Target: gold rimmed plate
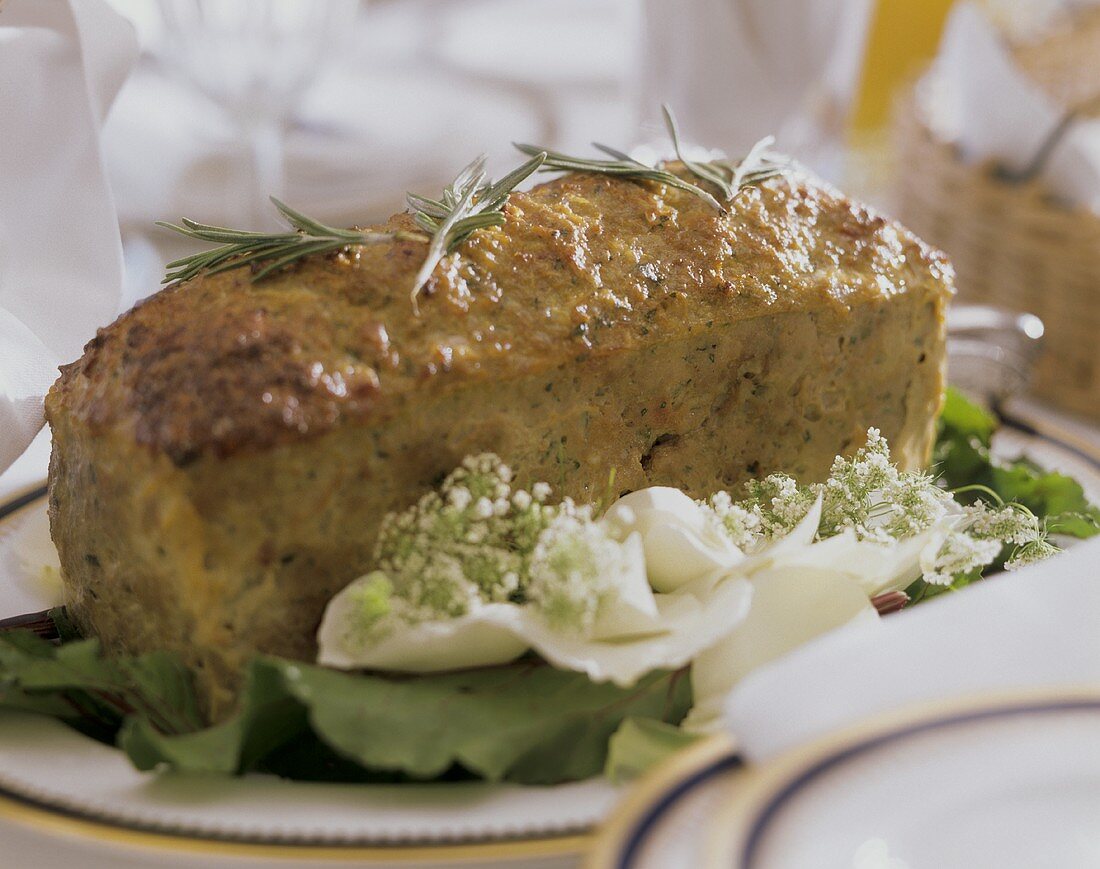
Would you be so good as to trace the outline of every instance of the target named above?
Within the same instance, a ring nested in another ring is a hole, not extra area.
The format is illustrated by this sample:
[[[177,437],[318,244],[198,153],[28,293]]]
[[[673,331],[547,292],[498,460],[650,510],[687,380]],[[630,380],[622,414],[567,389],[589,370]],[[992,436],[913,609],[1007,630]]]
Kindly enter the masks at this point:
[[[871,866],[898,869],[917,866],[956,867],[993,866],[1015,869],[1040,866],[1081,867],[1100,865],[1100,689],[1096,684],[1072,690],[1062,688],[942,702],[878,718],[800,750],[773,763],[742,771],[729,782],[728,799],[712,817],[706,865],[756,869]]]
[[[989,866],[1009,869],[1038,866],[1080,867],[1100,865],[1100,834],[1094,820],[1100,816],[1100,684],[968,698],[929,704],[875,718],[752,768],[729,762],[716,745],[674,758],[650,775],[605,823],[587,862],[588,869],[646,869],[674,865],[744,869],[827,869]]]

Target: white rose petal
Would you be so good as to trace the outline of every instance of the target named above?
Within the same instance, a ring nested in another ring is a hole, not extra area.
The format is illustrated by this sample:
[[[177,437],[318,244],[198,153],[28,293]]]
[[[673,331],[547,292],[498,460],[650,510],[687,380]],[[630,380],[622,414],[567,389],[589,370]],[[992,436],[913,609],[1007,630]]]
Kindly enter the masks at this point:
[[[930,569],[947,535],[963,521],[964,515],[958,512],[944,514],[932,527],[909,538],[886,544],[871,540],[859,540],[851,528],[821,541],[813,541],[813,534],[820,519],[820,500],[789,535],[751,558],[744,567],[749,574],[761,563],[835,571],[846,575],[861,586],[869,598],[890,591],[903,590]]]
[[[722,708],[729,691],[749,672],[821,634],[857,620],[877,621],[878,616],[861,586],[845,573],[798,566],[772,565],[757,572],[753,579],[754,593],[748,617],[726,637],[697,657],[692,665],[692,684],[695,702],[684,724],[685,728],[698,732],[709,732],[722,727]]]
[[[357,583],[352,583],[332,599],[325,612],[318,634],[318,662],[323,665],[344,669],[370,669],[412,672],[432,672],[508,663],[527,651],[528,644],[519,637],[516,627],[520,622],[520,606],[504,603],[486,604],[461,617],[408,624],[395,620],[390,630],[377,638],[366,635],[356,623],[358,606],[354,592]]]
[[[712,517],[692,499],[678,489],[666,487],[651,487],[628,494],[610,507],[603,520],[610,532],[620,540],[634,533],[639,534],[643,544],[649,582],[657,592],[671,592],[683,584],[716,571],[730,568],[745,557],[722,531]]]
[[[921,576],[921,554],[937,534],[932,530],[894,544],[881,544],[876,542],[858,540],[854,532],[849,529],[835,536],[797,550],[790,550],[774,562],[790,568],[820,569],[845,575],[859,586],[868,598],[887,591],[903,590]]]
[[[658,611],[657,626],[648,632],[631,637],[624,635],[612,640],[588,639],[554,632],[535,611],[526,610],[523,634],[535,651],[556,667],[583,672],[596,682],[609,681],[624,687],[631,685],[647,673],[659,669],[677,669],[687,665],[705,649],[717,642],[743,620],[749,612],[754,590],[749,582],[735,578],[712,586],[706,598],[698,598],[689,593],[659,594],[655,596]]]
[[[622,543],[622,558],[607,568],[615,573],[607,577],[617,593],[601,607],[591,634],[592,638],[604,640],[650,632],[659,629],[661,623],[656,600],[647,577],[647,567],[641,539],[638,534],[632,534]]]

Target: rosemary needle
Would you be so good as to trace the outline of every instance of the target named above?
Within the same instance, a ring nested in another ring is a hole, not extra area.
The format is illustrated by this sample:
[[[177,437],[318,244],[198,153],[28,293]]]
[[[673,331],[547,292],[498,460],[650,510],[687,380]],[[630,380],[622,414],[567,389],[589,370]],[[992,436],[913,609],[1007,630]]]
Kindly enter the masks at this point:
[[[671,109],[667,104],[662,104],[662,114],[678,160],[695,176],[714,185],[721,191],[723,199],[728,202],[733,199],[737,188],[730,183],[729,170],[720,164],[696,162],[688,159],[683,153],[680,140],[678,126]]]
[[[591,172],[657,182],[695,194],[721,212],[727,211],[724,203],[732,201],[739,190],[746,186],[759,183],[782,172],[786,165],[766,155],[766,150],[775,142],[771,136],[758,141],[745,157],[735,165],[722,160],[701,162],[690,160],[684,155],[675,118],[670,108],[663,104],[662,110],[666,126],[677,158],[692,175],[701,182],[713,185],[720,193],[721,201],[704,188],[683,179],[659,165],[650,166],[622,151],[599,143],[592,144],[611,159],[597,159],[572,156],[520,143],[514,144],[521,152],[529,154],[544,150],[548,155],[542,171],[560,171]]]
[[[331,227],[306,216],[272,196],[273,204],[292,229],[278,233],[246,231],[214,226],[183,218],[180,225],[159,221],[155,224],[193,239],[218,244],[215,248],[187,256],[168,263],[164,283],[187,280],[204,271],[214,274],[263,261],[264,265],[252,277],[257,281],[307,255],[338,250],[354,245],[376,244],[396,240],[426,241],[420,233],[364,231]]]
[[[487,182],[485,169],[486,155],[481,155],[465,167],[444,190],[440,201],[409,193],[406,198],[417,225],[431,234],[427,255],[415,278],[411,296],[414,311],[418,311],[418,294],[441,259],[477,230],[502,224],[505,219],[503,207],[514,188],[539,168],[548,157],[544,151],[536,151],[531,158],[495,183]]]
[[[546,158],[541,171],[590,172],[656,182],[692,193],[703,199],[720,211],[725,211],[724,206],[713,196],[705,190],[662,168],[648,166],[623,152],[595,142],[594,146],[612,159],[599,159],[576,157],[522,143],[514,143],[516,148],[526,154],[545,152]]]

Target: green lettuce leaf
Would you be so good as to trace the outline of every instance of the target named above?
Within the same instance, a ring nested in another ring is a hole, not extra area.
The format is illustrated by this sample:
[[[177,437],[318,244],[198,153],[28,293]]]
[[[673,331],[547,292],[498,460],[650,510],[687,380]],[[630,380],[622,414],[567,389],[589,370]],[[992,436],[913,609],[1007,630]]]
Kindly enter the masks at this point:
[[[585,778],[600,773],[606,760],[608,739],[626,717],[634,715],[680,721],[690,705],[690,686],[682,674],[651,673],[630,689],[592,682],[580,674],[557,670],[536,660],[458,673],[399,678],[349,673],[272,658],[259,658],[252,664],[239,715],[229,722],[199,733],[177,736],[160,734],[140,717],[127,722],[119,742],[139,768],[167,767],[188,772],[242,772],[254,769],[284,769],[301,751],[301,743],[319,741],[334,753],[329,762],[343,759],[385,776],[429,780],[461,770],[483,779],[542,784]]]
[[[1025,457],[1007,461],[992,457],[991,440],[1000,422],[992,413],[971,401],[957,390],[949,387],[937,427],[937,437],[933,454],[933,469],[949,489],[982,486],[996,493],[1003,501],[1020,503],[1046,522],[1052,532],[1085,538],[1100,534],[1100,509],[1089,502],[1081,485],[1069,476],[1045,469]]]
[[[610,738],[604,773],[613,782],[620,783],[637,777],[699,739],[701,735],[686,731],[672,724],[654,718],[627,718]]]
[[[201,728],[189,674],[171,653],[103,658],[95,641],[79,641],[56,647],[25,632],[0,633],[0,706],[58,717],[104,742],[117,742],[139,769],[167,768],[185,772],[233,774],[264,770],[301,778],[353,780],[425,780],[448,776],[540,784],[582,779],[602,772],[610,738],[626,717],[680,722],[691,704],[690,682],[684,673],[653,672],[628,689],[592,682],[581,674],[557,670],[533,658],[502,667],[403,678],[344,672],[265,656],[252,661],[237,716],[213,727]]]
[[[104,725],[93,718],[94,707],[89,700],[86,708],[62,692],[35,692],[25,688],[20,677],[26,668],[52,656],[52,648],[49,643],[24,630],[0,633],[0,707],[41,714],[60,719],[75,726],[83,722],[85,731],[94,729],[96,733],[105,732],[109,735],[115,729],[109,718]],[[119,719],[115,717],[114,723],[116,727]]]
[[[980,498],[993,499],[989,492],[1002,501],[1022,504],[1043,521],[1050,533],[1087,539],[1100,533],[1100,509],[1089,502],[1080,483],[1067,475],[1046,469],[1023,456],[1010,460],[993,457],[991,449],[992,437],[1001,423],[993,413],[972,401],[956,389],[949,387],[937,426],[937,436],[933,452],[933,471],[947,488],[965,490],[956,496],[965,503]],[[958,589],[982,578],[982,573],[974,572],[958,578],[951,586],[932,586],[919,579],[906,590],[913,603],[953,589]],[[1004,552],[984,573],[989,574],[1001,570],[1008,553]]]
[[[194,695],[190,673],[173,654],[158,652],[132,657],[102,657],[97,640],[82,640],[56,646],[25,631],[0,632],[0,706],[52,715],[103,741],[109,741],[128,717],[143,716],[164,733],[184,733],[200,727],[202,722]]]

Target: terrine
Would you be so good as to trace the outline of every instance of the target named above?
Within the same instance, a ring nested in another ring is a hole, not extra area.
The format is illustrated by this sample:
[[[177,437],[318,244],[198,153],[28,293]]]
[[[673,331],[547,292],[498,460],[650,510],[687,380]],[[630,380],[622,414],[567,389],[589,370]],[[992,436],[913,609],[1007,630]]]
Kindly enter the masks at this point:
[[[944,314],[953,275],[943,256],[891,221],[801,172],[792,170],[742,191],[725,215],[692,194],[651,183],[584,173],[566,175],[509,199],[504,225],[477,232],[436,268],[413,311],[408,291],[426,246],[409,239],[313,257],[255,283],[246,267],[169,286],[100,331],[77,362],[65,366],[46,403],[54,440],[49,483],[50,516],[71,615],[109,650],[177,649],[193,668],[212,718],[230,710],[242,665],[256,651],[312,659],[316,627],[328,598],[371,566],[375,533],[386,512],[407,506],[468,454],[496,451],[524,481],[546,480],[562,494],[589,501],[605,496],[612,470],[616,492],[661,483],[701,496],[781,468],[805,480],[824,478],[834,455],[855,450],[870,425],[882,430],[903,468],[927,462],[944,382]],[[410,215],[397,215],[385,227],[413,229]]]

